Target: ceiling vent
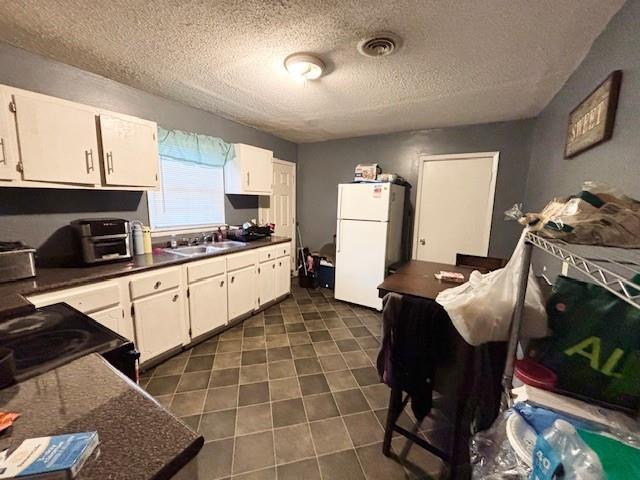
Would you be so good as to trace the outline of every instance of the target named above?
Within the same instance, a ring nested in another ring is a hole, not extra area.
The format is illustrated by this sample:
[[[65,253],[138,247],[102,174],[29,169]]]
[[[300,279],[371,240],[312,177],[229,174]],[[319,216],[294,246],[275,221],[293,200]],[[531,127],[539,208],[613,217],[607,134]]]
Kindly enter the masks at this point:
[[[380,57],[389,55],[401,47],[401,38],[390,32],[382,32],[374,35],[359,42],[358,47],[359,52],[364,55],[370,57]]]

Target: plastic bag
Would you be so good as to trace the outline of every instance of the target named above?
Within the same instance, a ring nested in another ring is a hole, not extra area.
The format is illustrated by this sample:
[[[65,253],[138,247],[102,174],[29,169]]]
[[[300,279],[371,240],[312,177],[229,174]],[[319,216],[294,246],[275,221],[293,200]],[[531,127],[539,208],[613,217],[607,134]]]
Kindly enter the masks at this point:
[[[484,275],[477,271],[473,271],[468,282],[459,286],[445,290],[437,296],[436,301],[444,307],[461,336],[470,344],[475,346],[487,342],[508,340],[509,332],[516,301],[517,289],[524,250],[524,239],[525,229],[510,260],[504,268]],[[520,337],[537,338],[547,335],[547,317],[542,294],[532,270],[530,268]]]

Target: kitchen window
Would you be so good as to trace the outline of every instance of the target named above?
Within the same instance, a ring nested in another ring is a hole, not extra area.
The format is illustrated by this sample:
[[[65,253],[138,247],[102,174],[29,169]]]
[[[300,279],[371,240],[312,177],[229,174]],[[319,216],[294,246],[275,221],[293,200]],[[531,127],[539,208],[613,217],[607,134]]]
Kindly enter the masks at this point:
[[[155,231],[177,231],[225,224],[224,205],[224,185],[223,168],[225,161],[233,155],[233,146],[218,138],[192,133],[158,128],[160,163],[160,190],[148,192],[148,204],[151,229]]]

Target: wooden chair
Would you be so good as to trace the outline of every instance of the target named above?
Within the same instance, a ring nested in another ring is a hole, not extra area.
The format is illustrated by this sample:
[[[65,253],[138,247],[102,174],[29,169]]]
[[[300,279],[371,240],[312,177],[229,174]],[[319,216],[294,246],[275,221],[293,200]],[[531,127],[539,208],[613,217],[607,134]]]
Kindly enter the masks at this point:
[[[456,256],[456,266],[465,266],[488,270],[489,271],[497,270],[504,267],[508,261],[507,259],[492,257],[486,257],[466,254],[458,253]]]

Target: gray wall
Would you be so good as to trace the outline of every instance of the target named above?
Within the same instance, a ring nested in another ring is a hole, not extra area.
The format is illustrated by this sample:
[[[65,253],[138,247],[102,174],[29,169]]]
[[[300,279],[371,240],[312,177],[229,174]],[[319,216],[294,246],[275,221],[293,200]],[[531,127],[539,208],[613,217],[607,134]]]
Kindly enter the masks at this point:
[[[298,145],[298,216],[305,245],[315,249],[332,240],[335,228],[338,183],[352,182],[355,165],[359,163],[379,163],[384,170],[398,173],[411,183],[411,212],[414,208],[420,155],[492,151],[499,151],[500,155],[490,247],[490,256],[510,256],[521,228],[513,222],[504,222],[502,213],[514,203],[523,201],[530,153],[530,139],[532,128],[532,120],[518,121],[370,136]],[[413,216],[407,226],[412,229]]]
[[[612,19],[604,31],[596,40],[587,56],[546,108],[537,117],[534,128],[525,207],[529,211],[537,211],[555,196],[563,196],[578,192],[583,181],[590,180],[605,182],[618,187],[635,198],[640,198],[640,37],[638,27],[640,23],[640,0],[629,0]],[[568,118],[569,113],[603,80],[613,71],[619,69],[624,70],[614,132],[612,139],[566,161],[563,156]],[[560,262],[537,251],[534,257],[534,265],[538,271],[546,266],[549,277],[553,278],[560,271]]]
[[[0,83],[9,85],[152,120],[165,127],[197,132],[220,137],[229,142],[246,143],[273,150],[275,157],[296,162],[298,145],[195,108],[132,88],[119,83],[5,44],[0,43]],[[34,189],[0,188],[0,240],[21,240],[41,249],[38,255],[42,258],[59,255],[68,249],[67,245],[71,238],[66,226],[73,218],[115,216],[148,222],[146,194],[130,192],[84,191],[56,189]],[[257,217],[257,196],[235,196],[225,198],[226,223],[235,224]]]

